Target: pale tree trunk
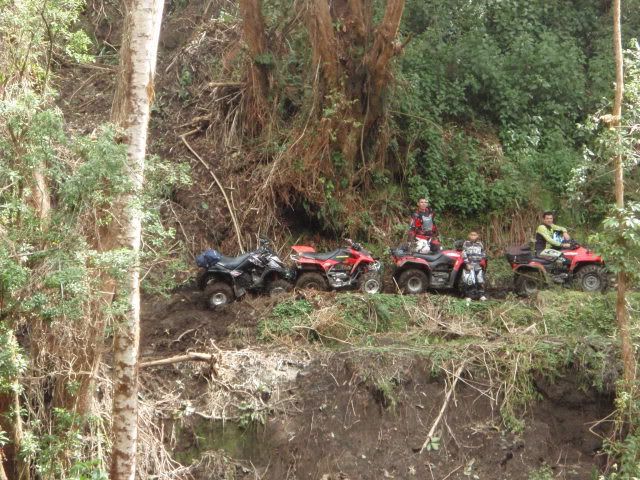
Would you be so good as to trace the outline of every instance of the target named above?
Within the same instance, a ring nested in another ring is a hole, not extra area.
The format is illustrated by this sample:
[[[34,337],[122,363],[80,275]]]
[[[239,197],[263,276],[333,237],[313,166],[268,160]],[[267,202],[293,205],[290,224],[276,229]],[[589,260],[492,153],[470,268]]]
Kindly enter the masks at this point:
[[[47,225],[49,219],[51,207],[51,203],[49,189],[43,172],[45,167],[40,165],[34,170],[34,180],[33,199],[40,219],[43,223],[43,227]]]
[[[617,285],[616,318],[620,336],[623,367],[623,376],[626,390],[633,386],[636,376],[636,363],[630,334],[629,317],[626,305],[627,274],[621,271],[617,275]],[[622,44],[620,24],[621,6],[621,0],[613,0],[613,34],[616,76],[614,101],[611,126],[617,130],[618,142],[620,142],[621,111],[624,85]],[[615,155],[614,168],[616,205],[619,209],[624,208],[624,179],[623,158],[620,151]]]
[[[163,0],[127,0],[126,24],[120,53],[121,61],[121,73],[112,117],[123,129],[127,146],[127,168],[134,190],[123,202],[122,217],[118,219],[117,245],[130,250],[132,258],[123,292],[116,292],[128,297],[129,312],[117,322],[114,338],[114,376],[112,437],[113,441],[110,480],[134,480],[136,469],[137,426],[138,356],[140,330],[139,257],[142,227],[142,215],[134,200],[139,197],[142,190],[150,105],[154,96],[154,76],[163,4]]]
[[[5,456],[2,447],[0,447],[0,480],[8,480],[4,467]]]
[[[30,466],[28,458],[23,458],[19,453],[23,440],[24,435],[22,418],[20,414],[21,408],[19,389],[20,383],[19,378],[14,378],[11,390],[0,394],[0,429],[5,430],[9,435],[11,442],[4,448],[0,448],[0,480],[3,480],[2,475],[8,476],[10,479],[25,480],[29,480],[30,476]],[[9,335],[13,337],[13,343],[17,343],[13,331],[9,331]]]

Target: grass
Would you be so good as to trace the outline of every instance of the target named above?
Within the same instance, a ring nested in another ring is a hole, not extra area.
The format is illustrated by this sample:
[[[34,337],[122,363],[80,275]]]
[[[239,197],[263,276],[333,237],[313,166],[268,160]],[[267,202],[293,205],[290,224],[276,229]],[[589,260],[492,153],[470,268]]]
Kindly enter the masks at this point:
[[[373,337],[389,337],[402,332],[402,343],[433,344],[460,337],[472,337],[493,338],[514,333],[572,338],[610,338],[616,334],[615,313],[615,293],[590,294],[564,289],[541,291],[536,299],[525,301],[512,296],[502,301],[496,300],[468,303],[460,299],[443,295],[407,296],[384,294],[369,296],[355,293],[337,294],[317,294],[301,299],[288,299],[276,305],[261,321],[259,327],[260,338],[267,340],[289,337],[314,341],[323,336],[333,337],[333,342],[370,345]],[[637,319],[640,309],[640,293],[634,292],[628,295],[631,317]],[[633,333],[637,337],[639,333],[637,327]],[[334,345],[329,341],[326,346]]]

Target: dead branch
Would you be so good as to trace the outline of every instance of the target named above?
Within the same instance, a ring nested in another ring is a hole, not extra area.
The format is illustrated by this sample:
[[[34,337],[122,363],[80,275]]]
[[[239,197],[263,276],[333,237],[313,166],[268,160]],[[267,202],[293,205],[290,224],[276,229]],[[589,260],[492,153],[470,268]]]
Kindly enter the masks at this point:
[[[185,331],[178,337],[174,340],[173,339],[172,343],[176,343],[181,341],[183,337],[189,333],[193,332],[197,330],[196,328],[192,328]]]
[[[162,359],[154,360],[140,363],[140,367],[156,366],[176,363],[188,361],[202,361],[209,362],[216,361],[216,357],[214,355],[198,352],[189,352],[183,355],[179,355]]]
[[[211,88],[224,87],[241,87],[245,86],[245,82],[210,82],[206,85]]]
[[[179,137],[188,149],[208,171],[213,178],[222,193],[234,225],[240,249],[243,254],[245,250],[243,244],[239,226],[237,219],[229,199],[223,186],[213,171],[209,166],[191,146],[186,140],[186,136],[191,135],[199,131],[199,129],[195,129],[183,134]]]
[[[461,373],[466,364],[464,361],[458,368],[454,374],[454,378],[449,389],[446,394],[445,399],[439,413],[430,430],[425,441],[420,449],[419,453],[422,453],[431,441],[436,430],[447,408],[457,383],[460,378]]]

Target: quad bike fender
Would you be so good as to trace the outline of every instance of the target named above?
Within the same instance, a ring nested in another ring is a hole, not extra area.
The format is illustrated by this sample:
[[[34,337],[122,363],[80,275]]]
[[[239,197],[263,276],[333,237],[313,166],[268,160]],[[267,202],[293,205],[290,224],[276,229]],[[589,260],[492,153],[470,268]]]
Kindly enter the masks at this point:
[[[303,272],[307,272],[314,271],[320,273],[324,275],[326,271],[323,267],[323,265],[313,261],[300,261],[296,260],[295,264],[292,270],[294,270],[294,277],[300,276]]]
[[[198,286],[203,291],[209,283],[216,282],[223,282],[231,286],[237,299],[242,296],[247,292],[244,288],[238,286],[233,276],[229,273],[206,270],[201,272],[197,280]]]
[[[208,284],[217,281],[223,282],[229,284],[235,288],[235,283],[232,276],[227,273],[217,271],[203,270],[197,275],[196,281],[197,285],[200,290],[204,290]]]
[[[525,265],[517,265],[512,269],[515,274],[529,274],[533,273],[541,275],[546,283],[551,283],[551,280],[545,268],[540,263],[536,262],[532,262]]]
[[[426,272],[430,272],[430,268],[428,262],[423,259],[415,257],[407,256],[398,259],[394,261],[396,268],[398,274],[403,270],[410,268],[414,268],[421,269],[425,270]]]
[[[569,270],[573,273],[581,268],[586,265],[595,264],[599,265],[604,266],[604,262],[601,257],[596,257],[590,256],[586,259],[579,257],[573,259]]]
[[[290,248],[297,253],[311,253],[316,251],[313,247],[301,245],[295,245]]]
[[[357,259],[355,263],[353,263],[351,271],[355,272],[359,270],[365,271],[369,270],[371,266],[375,265],[377,263],[373,258],[369,257],[363,257]],[[379,268],[373,268],[373,270],[377,270]]]

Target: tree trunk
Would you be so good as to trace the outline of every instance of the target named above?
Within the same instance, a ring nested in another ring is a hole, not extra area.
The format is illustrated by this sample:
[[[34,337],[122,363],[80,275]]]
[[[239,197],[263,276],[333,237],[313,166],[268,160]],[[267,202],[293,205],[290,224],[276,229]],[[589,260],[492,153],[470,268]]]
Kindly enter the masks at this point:
[[[329,90],[337,87],[340,74],[340,68],[338,60],[338,45],[334,30],[333,21],[327,0],[311,0],[309,11],[308,25],[310,33],[313,52],[313,62],[314,68],[317,64],[321,69],[323,77]]]
[[[140,304],[139,285],[139,252],[141,241],[142,215],[135,201],[142,191],[150,105],[154,96],[154,78],[160,27],[164,2],[160,0],[127,0],[126,21],[121,50],[121,74],[113,110],[113,118],[123,129],[127,146],[127,165],[133,188],[132,193],[122,200],[124,206],[117,230],[113,232],[118,241],[118,245],[130,252],[131,260],[123,290],[116,295],[126,295],[129,311],[121,318],[116,326],[114,337],[114,377],[111,476],[111,480],[134,480],[136,470],[138,366]]]
[[[385,153],[388,138],[384,131],[385,91],[392,78],[389,67],[391,60],[400,50],[397,46],[396,40],[406,0],[387,0],[383,19],[373,30],[372,6],[365,0],[334,1],[331,6],[327,0],[310,0],[309,19],[308,23],[313,51],[314,64],[320,65],[326,89],[318,91],[326,107],[338,111],[332,118],[333,123],[327,131],[334,132],[336,139],[333,146],[339,150],[344,160],[344,171],[339,173],[348,178],[351,186],[365,184],[372,164],[367,160],[373,153],[375,157],[379,151]],[[356,51],[362,51],[362,57],[354,56]]]
[[[239,8],[243,23],[243,36],[248,47],[251,58],[248,75],[248,91],[245,97],[249,110],[247,130],[258,134],[269,121],[269,107],[267,98],[270,84],[268,67],[258,60],[268,53],[265,24],[261,9],[261,0],[239,0]]]
[[[4,451],[3,447],[0,447],[0,480],[8,480],[4,467],[5,458]]]
[[[29,462],[29,458],[24,458],[19,454],[23,439],[23,425],[22,418],[20,414],[21,408],[19,390],[20,383],[18,378],[13,378],[12,382],[13,384],[11,390],[4,390],[0,395],[0,429],[5,431],[9,434],[10,442],[6,447],[0,449],[0,473],[7,475],[12,479],[23,480],[29,480],[30,476]],[[12,330],[9,335],[13,336],[14,343],[16,343],[14,334]]]
[[[630,334],[629,317],[626,305],[626,298],[627,280],[625,272],[618,272],[617,280],[616,320],[619,332],[622,352],[623,374],[625,389],[630,390],[635,382],[636,374],[636,362]],[[623,56],[620,22],[621,10],[621,0],[613,0],[613,35],[616,77],[614,102],[612,116],[613,117],[611,126],[618,131],[618,142],[621,142],[620,131],[622,102],[624,87]],[[615,189],[616,206],[620,209],[624,208],[624,172],[622,155],[619,151],[615,156],[614,167]]]

